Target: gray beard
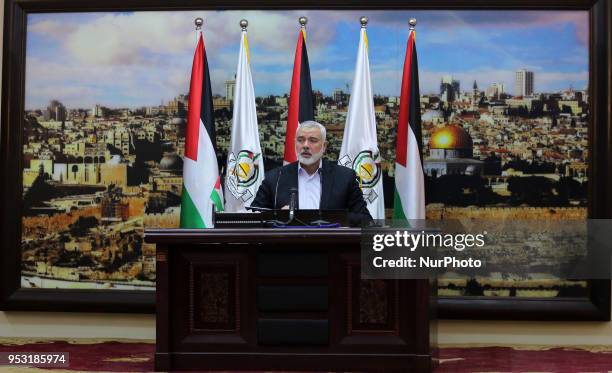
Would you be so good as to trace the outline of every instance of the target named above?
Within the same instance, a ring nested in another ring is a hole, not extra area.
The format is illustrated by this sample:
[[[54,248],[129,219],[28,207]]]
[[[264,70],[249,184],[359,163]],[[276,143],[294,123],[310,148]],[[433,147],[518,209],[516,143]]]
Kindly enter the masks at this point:
[[[313,153],[310,158],[303,158],[301,154],[298,153],[298,161],[303,164],[306,165],[311,165],[315,164],[321,159],[323,155],[323,151],[319,151],[321,152],[315,154]]]

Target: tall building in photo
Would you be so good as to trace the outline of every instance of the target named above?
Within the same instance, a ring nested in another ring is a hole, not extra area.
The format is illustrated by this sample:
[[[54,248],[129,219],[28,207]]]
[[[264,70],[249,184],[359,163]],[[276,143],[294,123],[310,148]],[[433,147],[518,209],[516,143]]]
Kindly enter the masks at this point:
[[[185,117],[187,113],[188,106],[187,101],[188,100],[186,95],[181,94],[169,101],[166,107],[166,113],[169,115],[179,117]]]
[[[523,69],[516,72],[515,77],[515,96],[531,96],[534,92],[534,74],[532,71],[528,71]]]
[[[127,156],[131,154],[131,148],[132,142],[131,135],[128,129],[124,128],[116,128],[118,129],[110,130],[106,131],[105,136],[105,142],[108,144],[113,145],[116,149],[120,150],[123,156]]]
[[[486,96],[490,98],[499,98],[502,94],[506,92],[505,89],[505,84],[500,82],[494,82],[487,88],[486,92]]]
[[[52,100],[45,110],[43,114],[44,120],[65,121],[67,115],[67,111],[64,105],[60,102],[56,100]]]
[[[476,80],[474,80],[471,96],[470,100],[471,104],[471,109],[473,110],[477,110],[480,102],[481,94],[481,93],[478,87]]]
[[[336,104],[345,104],[347,103],[349,98],[349,94],[345,92],[344,92],[342,88],[335,88],[332,94],[333,99]]]
[[[236,84],[236,80],[234,79],[232,80],[226,80],[225,83],[225,88],[226,92],[225,97],[227,102],[229,103],[234,101],[234,95]]]
[[[441,79],[440,88],[440,92],[441,100],[445,102],[454,102],[460,94],[460,83],[458,80],[454,80],[451,75],[444,75]]]
[[[103,117],[104,115],[104,109],[101,105],[95,104],[97,105],[94,105],[91,111],[91,116],[94,117]]]

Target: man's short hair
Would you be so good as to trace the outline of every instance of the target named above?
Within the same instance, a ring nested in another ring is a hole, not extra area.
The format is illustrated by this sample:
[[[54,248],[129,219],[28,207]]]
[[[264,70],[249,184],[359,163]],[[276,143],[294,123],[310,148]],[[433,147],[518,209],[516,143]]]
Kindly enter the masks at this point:
[[[323,141],[326,141],[326,128],[321,124],[315,121],[310,120],[299,123],[296,132],[296,139],[297,137],[297,132],[301,129],[317,128],[320,130],[321,136]]]

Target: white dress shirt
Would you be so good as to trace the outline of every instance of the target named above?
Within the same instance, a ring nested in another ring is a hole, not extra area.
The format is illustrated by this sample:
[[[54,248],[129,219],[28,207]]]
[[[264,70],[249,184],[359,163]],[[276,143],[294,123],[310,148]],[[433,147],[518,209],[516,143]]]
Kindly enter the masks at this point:
[[[304,169],[302,168],[300,163],[298,163],[298,185],[299,209],[319,209],[319,206],[321,198],[321,180],[319,171],[321,170],[322,160],[319,160],[319,169],[311,175]]]

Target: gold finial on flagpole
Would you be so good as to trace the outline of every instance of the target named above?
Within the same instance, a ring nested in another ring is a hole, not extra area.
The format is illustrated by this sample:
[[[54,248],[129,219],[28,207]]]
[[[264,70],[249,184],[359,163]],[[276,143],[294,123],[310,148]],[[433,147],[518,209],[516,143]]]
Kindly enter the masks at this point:
[[[241,27],[242,31],[247,31],[248,21],[246,19],[242,19],[239,23]]]
[[[308,18],[304,16],[303,16],[299,18],[299,22],[302,28],[306,28],[305,27],[308,21]]]

